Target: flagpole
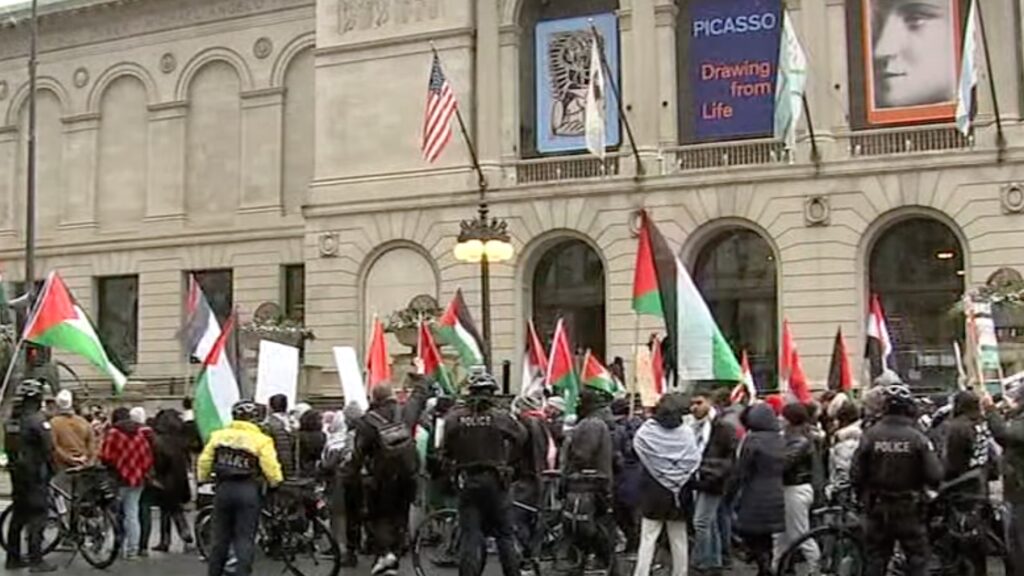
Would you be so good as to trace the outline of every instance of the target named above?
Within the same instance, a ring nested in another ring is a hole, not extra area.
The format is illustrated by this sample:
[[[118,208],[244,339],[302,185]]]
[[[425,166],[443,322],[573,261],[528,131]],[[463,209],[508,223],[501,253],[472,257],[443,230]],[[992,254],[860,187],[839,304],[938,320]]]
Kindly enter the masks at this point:
[[[633,364],[633,371],[632,386],[628,396],[630,401],[629,408],[629,416],[632,420],[635,414],[636,396],[638,392],[639,384],[639,368],[637,361],[639,350],[639,342],[640,314],[635,312],[634,331],[633,343],[634,341],[632,362]]]
[[[455,110],[456,117],[470,155],[473,166],[478,176],[478,186],[482,196],[488,185],[487,179],[482,170],[475,147],[466,127],[459,105],[456,103]],[[433,55],[437,59],[439,66],[443,69],[440,57],[435,45],[432,41],[430,45]]]
[[[15,348],[10,359],[4,378],[2,385],[0,385],[0,401],[6,397],[6,392],[10,380],[12,376],[25,341],[23,337],[19,337]]]
[[[992,64],[984,19],[980,0],[974,0],[974,7],[977,11],[978,23],[980,29],[988,76],[989,87],[992,99],[993,110],[997,131],[997,161],[1002,162],[1006,146],[1006,141],[1001,120],[997,91],[992,68]]]
[[[611,72],[601,40],[592,18],[588,19],[593,37],[595,41],[599,42],[599,52],[601,61],[601,65],[611,89],[612,93],[615,98],[619,116],[625,128],[632,150],[637,169],[636,179],[644,175],[644,168],[640,158],[631,125],[625,113],[620,91]]]
[[[811,159],[815,166],[819,168],[821,161],[820,153],[817,146],[813,123],[808,101],[805,90],[801,96],[804,113],[806,117],[808,129],[808,133],[811,145]]]

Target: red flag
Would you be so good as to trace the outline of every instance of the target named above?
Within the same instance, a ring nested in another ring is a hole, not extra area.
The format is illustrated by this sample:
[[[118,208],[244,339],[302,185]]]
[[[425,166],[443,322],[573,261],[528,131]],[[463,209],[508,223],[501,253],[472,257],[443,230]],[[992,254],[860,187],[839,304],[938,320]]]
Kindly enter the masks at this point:
[[[812,399],[805,374],[802,367],[797,349],[789,327],[788,320],[784,320],[783,329],[783,339],[782,354],[780,360],[780,392],[790,400],[794,400],[804,403],[809,403]]]
[[[456,391],[443,361],[442,357],[436,344],[431,330],[421,317],[419,329],[417,348],[417,354],[422,366],[423,373],[431,378],[441,386],[446,394],[454,395]]]
[[[391,373],[390,358],[387,349],[383,325],[375,315],[373,322],[371,337],[366,359],[367,379],[367,390],[371,390],[376,386],[382,383],[389,383],[391,379]]]
[[[867,342],[865,356],[869,361],[871,379],[879,376],[887,369],[891,368],[893,349],[891,338],[887,326],[886,317],[877,294],[872,294],[870,302],[867,330]]]
[[[547,370],[547,359],[543,344],[537,335],[532,319],[527,324],[526,346],[524,351],[522,371],[522,382],[520,390],[520,395],[527,396],[533,394],[542,394],[544,390],[544,381]]]
[[[580,388],[579,378],[576,372],[574,359],[562,319],[558,319],[556,326],[547,367],[545,383],[546,387],[561,395],[565,401],[566,414],[576,414]]]
[[[840,326],[837,332],[832,356],[830,364],[828,386],[830,390],[846,392],[850,391],[853,387],[853,372],[849,360],[846,348],[845,340]]]

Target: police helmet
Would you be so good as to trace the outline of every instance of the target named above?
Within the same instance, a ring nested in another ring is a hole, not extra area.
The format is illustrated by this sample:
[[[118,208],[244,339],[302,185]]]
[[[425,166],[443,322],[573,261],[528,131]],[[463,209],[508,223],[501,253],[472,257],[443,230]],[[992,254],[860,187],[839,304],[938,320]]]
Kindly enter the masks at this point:
[[[886,413],[893,414],[912,414],[916,407],[916,402],[910,389],[905,384],[892,384],[883,388],[883,394]]]
[[[242,400],[235,403],[232,408],[232,418],[239,421],[252,422],[256,421],[259,417],[259,408],[257,404],[250,400]]]
[[[468,383],[468,390],[471,394],[488,393],[492,393],[496,391],[498,387],[497,383],[493,377],[485,370],[476,370],[469,376]]]
[[[37,379],[26,379],[20,383],[16,392],[18,397],[22,400],[41,400],[44,394],[45,386],[43,382]]]

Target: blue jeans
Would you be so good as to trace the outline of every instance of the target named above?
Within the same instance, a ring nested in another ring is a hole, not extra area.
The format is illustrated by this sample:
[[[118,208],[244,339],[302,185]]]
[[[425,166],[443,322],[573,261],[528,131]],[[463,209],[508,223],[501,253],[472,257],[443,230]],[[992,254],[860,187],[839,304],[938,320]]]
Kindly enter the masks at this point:
[[[120,494],[125,537],[124,550],[126,555],[136,555],[139,551],[141,526],[140,525],[140,502],[143,490],[143,487],[120,487]]]
[[[722,543],[719,522],[719,510],[722,499],[721,495],[717,495],[704,492],[698,492],[694,514],[695,544],[695,567],[702,569],[722,568]]]

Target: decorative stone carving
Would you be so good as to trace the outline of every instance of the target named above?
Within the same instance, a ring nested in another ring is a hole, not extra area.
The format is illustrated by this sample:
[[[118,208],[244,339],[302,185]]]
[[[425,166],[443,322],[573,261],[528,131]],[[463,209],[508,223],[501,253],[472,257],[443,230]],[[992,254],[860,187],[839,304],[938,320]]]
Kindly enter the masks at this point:
[[[398,25],[434,20],[441,17],[442,0],[339,0],[339,33],[344,34],[351,31],[381,28],[389,24]]]
[[[176,58],[173,53],[168,52],[161,55],[159,66],[161,71],[166,74],[173,72],[177,66]]]
[[[804,212],[805,222],[807,226],[827,226],[830,222],[830,204],[827,196],[813,196],[806,199],[805,203]]]
[[[74,86],[80,89],[85,87],[89,81],[89,74],[87,69],[83,67],[80,67],[74,72],[73,79]]]
[[[257,39],[253,47],[253,53],[256,58],[261,59],[265,59],[270,56],[273,50],[273,42],[267,37],[262,37]]]
[[[1002,209],[1005,214],[1017,214],[1024,213],[1024,184],[1018,183],[1011,183],[1002,186],[1000,194],[1001,205]]]
[[[8,85],[6,81],[0,80],[0,100],[4,100],[7,96],[8,92]]]
[[[321,257],[336,257],[338,254],[340,246],[340,240],[338,234],[333,232],[326,232],[319,235],[318,243],[319,253]]]

